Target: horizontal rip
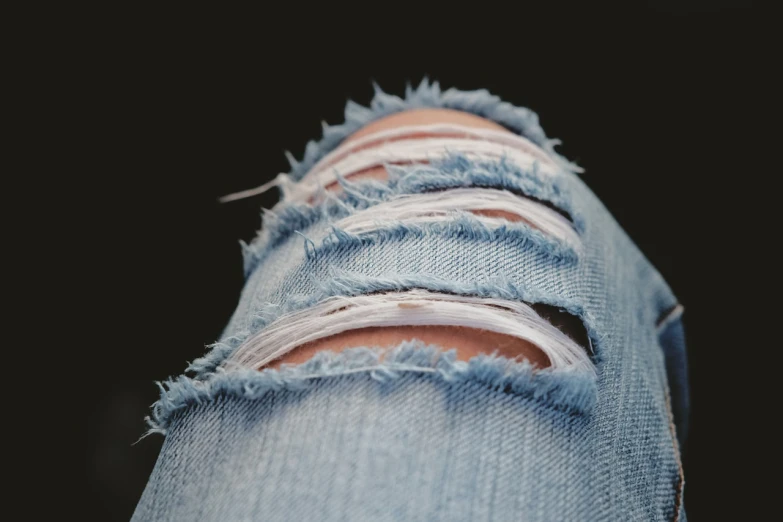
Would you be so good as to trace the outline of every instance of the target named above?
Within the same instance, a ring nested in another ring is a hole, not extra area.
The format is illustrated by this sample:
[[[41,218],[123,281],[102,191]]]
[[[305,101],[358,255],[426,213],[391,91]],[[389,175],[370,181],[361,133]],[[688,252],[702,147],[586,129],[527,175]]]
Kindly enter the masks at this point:
[[[255,401],[266,399],[272,394],[291,392],[301,394],[326,378],[337,380],[350,379],[357,375],[364,375],[384,385],[402,381],[411,375],[426,376],[436,383],[443,383],[448,386],[472,383],[482,384],[494,390],[527,398],[557,411],[580,415],[589,412],[594,406],[597,396],[596,377],[591,373],[557,371],[549,368],[539,370],[524,363],[514,363],[506,358],[482,354],[465,361],[457,360],[454,350],[443,351],[441,347],[412,340],[387,349],[360,347],[347,349],[341,352],[321,351],[303,364],[259,371],[247,369],[212,374],[208,380],[195,379],[184,376],[158,383],[161,394],[147,420],[150,430],[146,433],[166,433],[179,414],[191,408],[210,408],[209,403],[219,400]]]
[[[450,124],[407,126],[377,132],[345,143],[321,160],[298,182],[293,182],[285,173],[258,187],[221,197],[220,202],[232,201],[260,194],[276,186],[281,187],[286,201],[310,202],[320,189],[337,183],[338,175],[347,178],[358,173],[389,164],[428,163],[457,153],[474,160],[505,159],[524,169],[536,167],[544,174],[552,175],[559,169],[546,152],[525,138],[508,132]]]
[[[527,152],[512,148],[507,145],[488,141],[453,138],[426,138],[387,142],[375,148],[358,151],[333,165],[317,172],[308,173],[299,183],[288,188],[287,198],[298,201],[308,201],[317,193],[320,187],[327,187],[338,182],[338,176],[350,179],[351,176],[376,167],[382,167],[387,164],[402,164],[425,163],[445,158],[454,154],[460,154],[469,159],[478,160],[504,159],[523,169],[530,169],[539,164],[538,171],[551,176],[556,171],[552,167],[540,166],[539,160]]]
[[[548,360],[552,369],[573,369],[595,375],[595,368],[586,350],[564,333],[543,318],[530,306],[524,303],[498,298],[476,297],[438,293],[420,289],[413,290],[347,297],[339,296],[328,298],[309,308],[284,314],[239,346],[224,365],[259,369],[299,346],[348,331],[366,328],[412,326],[456,326],[489,331],[527,341],[542,351]]]
[[[579,245],[579,238],[571,222],[561,214],[540,203],[527,198],[518,196],[508,191],[484,188],[458,188],[429,193],[397,195],[388,201],[375,205],[339,220],[334,225],[346,232],[356,234],[370,232],[389,222],[404,223],[422,223],[442,221],[460,212],[469,212],[475,215],[478,220],[489,226],[500,226],[509,221],[522,221],[550,236],[565,242],[571,246]]]
[[[346,141],[339,147],[324,157],[311,168],[307,175],[319,172],[333,165],[347,156],[361,150],[376,147],[389,142],[417,138],[458,138],[488,141],[509,146],[528,153],[537,159],[554,167],[555,163],[542,149],[524,137],[506,131],[447,123],[401,126],[369,134],[357,139]]]

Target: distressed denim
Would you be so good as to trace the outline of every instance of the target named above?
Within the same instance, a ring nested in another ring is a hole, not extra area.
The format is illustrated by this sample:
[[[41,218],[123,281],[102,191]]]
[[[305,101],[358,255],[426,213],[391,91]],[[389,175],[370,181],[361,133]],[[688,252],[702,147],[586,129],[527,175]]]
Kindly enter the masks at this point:
[[[369,109],[349,102],[344,124],[325,128],[323,139],[308,144],[302,162],[292,161],[291,179],[296,181],[355,130],[384,116],[412,108],[441,107],[470,112],[501,124],[538,145],[560,164],[555,176],[543,176],[537,168],[523,169],[506,160],[482,161],[455,154],[424,165],[389,166],[389,181],[350,182],[342,178],[343,194],[317,205],[284,201],[265,216],[262,234],[244,249],[247,280],[236,310],[218,342],[181,377],[164,384],[150,420],[153,431],[164,433],[166,441],[132,520],[506,521],[685,520],[680,448],[686,436],[688,409],[687,376],[681,307],[663,279],[566,161],[559,157],[530,110],[513,106],[484,91],[441,90],[437,83],[424,82],[401,98],[378,91]],[[594,374],[554,368],[537,369],[490,354],[460,362],[452,351],[410,340],[381,358],[373,347],[350,349],[340,353],[322,352],[304,364],[260,371],[222,364],[250,337],[287,312],[306,309],[330,297],[374,294],[415,288],[458,295],[492,297],[553,306],[580,318],[589,337]],[[551,205],[574,223],[582,248],[562,244],[522,224],[490,229],[468,215],[424,226],[391,223],[369,235],[354,235],[334,226],[335,221],[401,194],[414,194],[462,187],[502,188]]]

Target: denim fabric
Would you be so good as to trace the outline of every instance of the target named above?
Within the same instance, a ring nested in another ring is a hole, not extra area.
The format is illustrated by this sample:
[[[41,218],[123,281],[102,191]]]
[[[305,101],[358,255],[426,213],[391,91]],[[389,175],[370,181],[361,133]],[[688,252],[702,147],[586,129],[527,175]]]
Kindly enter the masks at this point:
[[[285,203],[266,219],[262,236],[245,248],[248,277],[239,305],[218,343],[183,376],[164,385],[151,420],[152,428],[165,434],[165,444],[132,520],[445,520],[615,521],[620,520],[685,520],[679,447],[685,435],[688,403],[684,339],[679,305],[667,285],[595,196],[565,162],[554,178],[533,170],[523,172],[506,162],[476,162],[457,156],[425,166],[395,167],[388,182],[344,183],[346,191],[339,202],[329,201],[315,208]],[[321,354],[299,367],[258,371],[219,366],[240,343],[288,310],[305,308],[326,297],[411,288],[509,298],[561,307],[582,320],[590,338],[598,378],[556,369],[533,371],[528,365],[483,355],[466,362],[416,342],[405,343],[381,361],[374,350],[358,348],[338,354]],[[353,236],[331,226],[331,222],[391,195],[458,186],[504,187],[552,204],[573,220],[584,247],[575,252],[522,225],[492,232],[467,217],[432,227],[390,226],[369,237]],[[325,139],[308,145],[303,163],[294,165],[294,179],[361,125],[390,113],[421,106],[456,108],[489,117],[555,153],[532,112],[513,107],[485,92],[444,91],[426,82],[400,99],[380,92],[369,109],[349,105],[346,124],[325,130]]]

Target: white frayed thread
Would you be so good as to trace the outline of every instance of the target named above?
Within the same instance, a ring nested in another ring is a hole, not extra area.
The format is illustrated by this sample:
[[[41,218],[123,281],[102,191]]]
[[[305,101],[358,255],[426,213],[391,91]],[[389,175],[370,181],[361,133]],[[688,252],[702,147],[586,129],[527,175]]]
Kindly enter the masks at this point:
[[[290,199],[296,201],[308,201],[313,197],[316,187],[320,184],[327,186],[337,182],[339,176],[346,178],[370,168],[393,164],[427,163],[445,158],[454,154],[460,154],[471,160],[497,160],[504,159],[524,170],[536,169],[544,175],[555,175],[556,169],[540,162],[535,156],[504,144],[487,141],[453,138],[423,138],[386,142],[377,147],[357,151],[334,164],[317,172],[311,171],[291,189]]]
[[[502,299],[452,295],[415,289],[410,291],[346,297],[338,296],[327,299],[310,308],[283,315],[240,345],[224,365],[230,367],[260,368],[296,348],[307,343],[339,334],[346,331],[372,327],[420,326],[458,326],[486,330],[522,339],[535,345],[547,356],[553,369],[568,368],[595,374],[595,368],[585,350],[524,303]]]
[[[470,212],[475,214],[476,219],[490,226],[501,226],[510,221],[501,217],[487,216],[475,213],[482,211],[504,211],[517,216],[524,221],[548,235],[559,239],[577,250],[581,243],[579,237],[570,221],[559,213],[530,199],[518,196],[506,190],[479,188],[458,188],[445,191],[429,193],[400,195],[337,221],[334,225],[346,232],[360,235],[387,226],[389,222],[412,224],[442,221],[460,212]]]
[[[528,169],[538,164],[538,170],[544,174],[557,172],[559,166],[545,151],[524,137],[504,131],[451,124],[430,124],[398,127],[373,133],[345,143],[321,159],[298,183],[294,183],[288,175],[280,173],[275,179],[260,186],[221,197],[219,202],[228,202],[259,195],[277,186],[281,188],[284,201],[309,202],[321,185],[327,186],[337,181],[338,175],[348,177],[363,170],[388,164],[427,162],[443,158],[449,154],[458,153],[475,160],[504,158],[515,163],[521,168]]]
[[[279,187],[282,193],[282,199],[286,200],[290,198],[292,193],[295,189],[296,183],[292,181],[288,175],[284,173],[279,173],[274,179],[255,188],[245,190],[223,196],[217,199],[221,203],[225,203],[259,195],[264,193],[275,187]]]
[[[506,131],[446,123],[437,124],[402,126],[375,132],[347,142],[325,156],[312,167],[307,175],[321,171],[350,155],[360,150],[381,145],[387,142],[418,137],[435,138],[462,138],[489,141],[521,150],[552,166],[557,166],[545,151],[526,138]]]

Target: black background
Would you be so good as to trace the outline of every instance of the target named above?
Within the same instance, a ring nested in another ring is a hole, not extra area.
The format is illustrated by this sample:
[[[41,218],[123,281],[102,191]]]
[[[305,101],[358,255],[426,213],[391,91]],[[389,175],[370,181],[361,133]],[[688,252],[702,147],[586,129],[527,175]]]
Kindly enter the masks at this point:
[[[73,482],[87,500],[76,519],[128,520],[154,464],[163,437],[152,436],[132,445],[145,430],[143,419],[158,394],[153,382],[179,373],[217,337],[237,303],[242,282],[239,239],[249,240],[260,226],[259,208],[274,205],[277,194],[221,205],[216,197],[258,185],[288,168],[282,152],[288,148],[300,158],[306,141],[320,136],[320,122],[340,123],[347,98],[366,104],[372,96],[371,80],[394,94],[425,76],[462,89],[486,88],[513,103],[537,110],[547,134],[564,140],[560,151],[587,169],[583,177],[665,277],[685,306],[692,376],[692,432],[685,454],[687,510],[691,521],[746,519],[763,511],[759,499],[772,484],[761,471],[769,462],[763,441],[776,414],[759,402],[773,393],[754,369],[777,347],[754,326],[774,326],[770,308],[751,296],[750,286],[763,293],[772,286],[765,275],[780,266],[771,247],[774,206],[761,202],[779,171],[761,159],[763,130],[770,110],[761,96],[770,62],[761,58],[769,50],[762,12],[747,2],[694,2],[635,3],[621,7],[580,9],[449,4],[431,13],[400,4],[362,5],[346,10],[332,6],[276,5],[257,15],[223,9],[101,13],[102,23],[71,35],[84,53],[66,56],[61,103],[90,130],[72,137],[80,169],[97,175],[80,196],[90,204],[79,209],[84,226],[76,251],[91,288],[89,320],[80,319],[83,381],[88,383],[67,410],[86,455],[74,466],[87,477]]]

